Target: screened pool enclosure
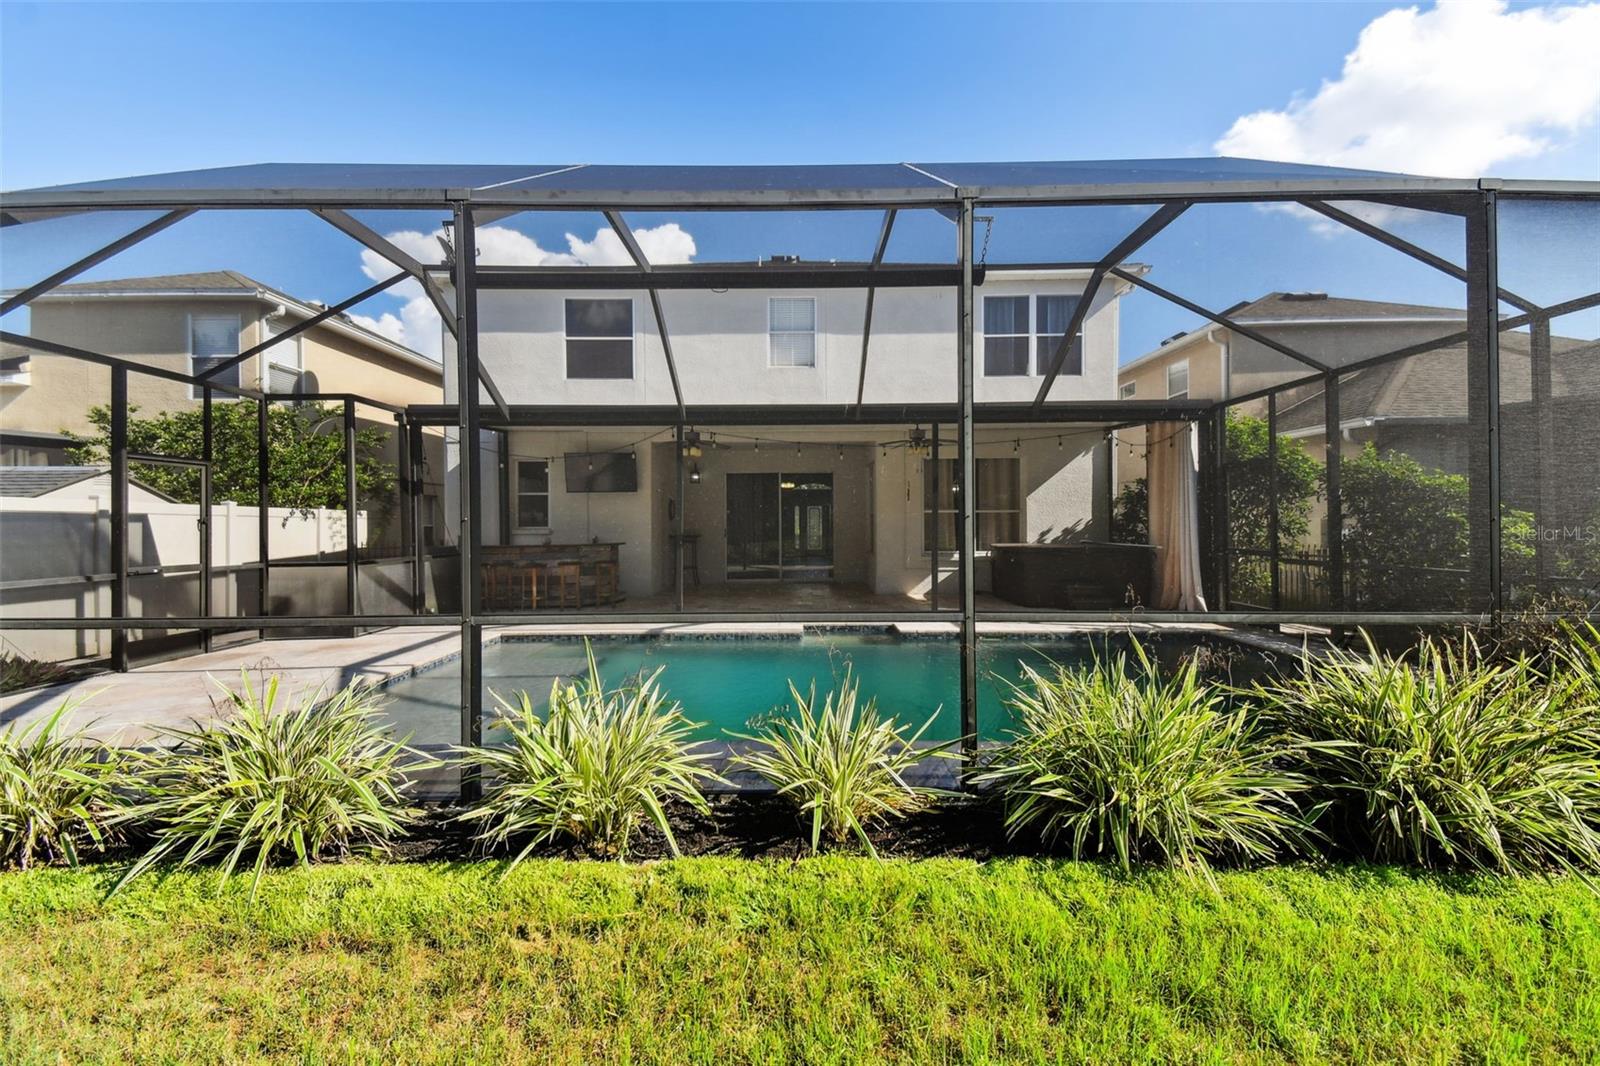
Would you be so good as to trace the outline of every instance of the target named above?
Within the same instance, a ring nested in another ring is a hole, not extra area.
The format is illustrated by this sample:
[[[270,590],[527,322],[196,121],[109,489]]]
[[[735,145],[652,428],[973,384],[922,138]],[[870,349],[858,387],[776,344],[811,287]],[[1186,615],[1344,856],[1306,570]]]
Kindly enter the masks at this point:
[[[976,733],[979,627],[1142,620],[1272,627],[1488,623],[1510,611],[1595,611],[1600,587],[1600,184],[1448,179],[1219,158],[1127,161],[761,167],[260,165],[118,179],[4,194],[5,320],[0,433],[22,434],[17,398],[48,374],[76,374],[75,398],[100,410],[107,497],[65,541],[47,506],[4,499],[3,624],[9,639],[125,670],[147,656],[289,633],[354,634],[384,627],[459,626],[461,740],[482,737],[485,627],[658,627],[695,623],[885,626],[951,637],[963,734]],[[137,324],[70,336],[45,329],[49,303],[84,279],[249,267],[286,292],[333,283],[338,263],[374,284],[231,350],[163,359],[126,342]],[[442,384],[430,402],[398,402],[379,387],[239,372],[321,324],[351,321],[442,357]],[[344,530],[335,550],[291,545],[285,481],[279,422],[304,411],[344,473],[343,493],[323,508]],[[153,382],[182,386],[198,412],[194,436],[148,451]],[[192,551],[159,550],[149,496],[190,511]],[[220,435],[246,425],[246,460]]]

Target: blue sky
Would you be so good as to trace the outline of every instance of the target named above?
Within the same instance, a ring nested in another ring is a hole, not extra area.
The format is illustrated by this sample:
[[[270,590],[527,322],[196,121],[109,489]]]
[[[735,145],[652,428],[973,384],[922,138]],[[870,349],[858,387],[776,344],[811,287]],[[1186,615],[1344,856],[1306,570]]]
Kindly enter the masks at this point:
[[[1462,4],[1443,10],[1375,4],[779,5],[56,5],[0,4],[0,188],[13,189],[119,175],[263,161],[661,162],[698,163],[1145,157],[1233,152],[1436,173],[1600,179],[1600,93],[1592,67],[1596,7]],[[1302,218],[1252,209],[1218,209],[1182,223],[1145,253],[1167,285],[1220,307],[1274,288],[1323,288],[1356,295],[1457,303],[1449,285],[1360,237],[1324,233]],[[100,277],[232,266],[304,297],[336,300],[366,285],[358,250],[320,222],[199,216],[96,270]],[[782,251],[849,257],[872,241],[875,217],[793,220],[634,219],[641,229],[674,221],[693,236],[697,258],[742,258]],[[1047,252],[1092,247],[1120,218],[997,218],[991,258],[1057,258]],[[12,227],[1,246],[4,285],[24,284],[110,235],[77,225]],[[1125,310],[1124,358],[1192,321],[1141,296]],[[566,233],[593,240],[596,218],[522,218],[513,227],[547,251],[567,252]],[[947,254],[949,235],[935,223],[907,223],[893,251],[904,258]],[[1459,238],[1428,220],[1389,219],[1399,232],[1459,255]],[[1527,279],[1524,287],[1566,288],[1590,266],[1582,239],[1563,252],[1568,276]],[[388,230],[430,230],[433,218],[370,218]],[[1593,240],[1600,230],[1568,218],[1545,229]],[[402,299],[383,295],[359,310],[398,316]],[[1529,273],[1549,268],[1527,253],[1519,261]],[[1461,73],[1416,83],[1417,70]]]

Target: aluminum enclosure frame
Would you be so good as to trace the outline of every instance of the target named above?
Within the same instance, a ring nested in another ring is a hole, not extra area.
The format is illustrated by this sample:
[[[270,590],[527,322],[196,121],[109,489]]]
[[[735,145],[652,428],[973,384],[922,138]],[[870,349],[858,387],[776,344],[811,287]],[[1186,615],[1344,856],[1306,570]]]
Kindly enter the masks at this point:
[[[1032,404],[978,404],[974,398],[973,304],[984,273],[973,260],[973,214],[981,208],[1158,204],[1161,221],[1140,226],[1117,247],[1134,248],[1192,204],[1274,202],[1300,204],[1466,283],[1469,321],[1461,333],[1334,368],[1272,341],[1270,346],[1307,365],[1307,376],[1260,391],[1275,423],[1279,392],[1319,380],[1325,385],[1329,514],[1339,515],[1337,416],[1340,379],[1361,369],[1464,341],[1483,364],[1468,404],[1485,407],[1487,481],[1474,501],[1474,541],[1495,550],[1501,542],[1498,407],[1498,334],[1523,323],[1547,332],[1551,317],[1600,305],[1600,293],[1543,308],[1498,286],[1495,200],[1519,198],[1600,200],[1600,183],[1437,179],[1402,176],[1046,185],[959,185],[907,163],[903,165],[941,185],[845,189],[599,190],[576,194],[535,184],[584,164],[528,174],[529,187],[435,188],[116,190],[46,189],[4,195],[0,223],[9,226],[86,211],[158,210],[168,213],[6,301],[8,311],[200,209],[308,209],[355,238],[347,211],[365,208],[435,210],[451,214],[457,248],[472,248],[476,219],[528,211],[601,211],[630,250],[634,267],[561,270],[480,268],[471,254],[442,265],[401,263],[402,273],[328,310],[327,317],[409,276],[422,280],[456,338],[455,382],[483,382],[496,406],[486,418],[476,388],[458,388],[458,402],[403,409],[349,393],[317,397],[342,403],[347,462],[353,447],[353,407],[359,403],[394,413],[402,442],[400,466],[413,553],[412,614],[357,615],[354,540],[347,548],[348,614],[337,616],[268,615],[266,410],[276,396],[221,385],[206,375],[183,375],[5,332],[5,341],[109,366],[112,378],[112,476],[113,617],[106,618],[4,618],[0,624],[15,629],[105,629],[113,632],[113,663],[127,669],[126,632],[132,629],[255,629],[458,625],[461,633],[461,740],[469,745],[482,739],[482,627],[599,621],[638,624],[751,620],[762,612],[682,612],[682,559],[677,574],[678,610],[669,612],[499,614],[482,611],[475,563],[482,543],[482,474],[475,445],[480,429],[538,425],[671,424],[681,436],[686,426],[759,421],[788,425],[847,425],[877,422],[943,423],[956,429],[958,482],[969,485],[974,475],[973,428],[985,422],[1087,420],[1114,426],[1169,418],[1202,423],[1219,436],[1224,409],[1251,397],[1177,403],[1049,403],[1046,396],[1073,338],[1071,329],[1052,361],[1050,376]],[[862,376],[855,403],[760,411],[698,406],[682,394],[673,365],[674,407],[540,407],[506,403],[478,363],[477,291],[481,288],[538,289],[591,285],[648,290],[661,340],[672,351],[657,294],[661,288],[800,284],[862,288],[869,294],[861,350]],[[261,412],[261,603],[255,616],[146,619],[127,617],[127,379],[129,372],[187,381],[205,392],[205,458],[209,462],[212,391],[256,402]],[[765,273],[718,264],[652,269],[631,239],[622,211],[870,210],[884,211],[881,235],[870,264]],[[960,595],[957,608],[918,613],[792,612],[795,620],[853,622],[944,619],[959,622],[962,732],[974,754],[978,624],[986,622],[1220,622],[1233,624],[1420,625],[1493,621],[1503,607],[1498,555],[1490,557],[1489,610],[1433,612],[1267,611],[1111,611],[987,612],[974,601],[975,518],[971,493],[960,492],[958,510]],[[874,290],[897,285],[957,289],[957,401],[949,404],[877,405],[863,404]],[[453,426],[458,436],[460,610],[454,614],[423,614],[416,466],[420,428]],[[1465,267],[1438,258],[1327,203],[1362,199],[1460,215],[1469,233]],[[955,265],[913,266],[883,262],[896,211],[937,208],[958,224]],[[1125,271],[1111,255],[1092,265],[1096,277],[1115,276],[1223,325],[1237,324]],[[453,309],[437,295],[436,277],[448,269],[456,293]],[[1340,525],[1330,522],[1330,560],[1338,567]],[[1493,310],[1501,298],[1525,313],[1503,320]],[[347,471],[347,505],[353,509],[353,471]]]

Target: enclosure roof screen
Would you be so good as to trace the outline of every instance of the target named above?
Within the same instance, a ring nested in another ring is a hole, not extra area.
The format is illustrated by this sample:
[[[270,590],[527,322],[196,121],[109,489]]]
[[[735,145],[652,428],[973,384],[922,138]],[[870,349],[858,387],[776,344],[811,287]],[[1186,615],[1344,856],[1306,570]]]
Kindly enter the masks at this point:
[[[949,206],[966,197],[992,202],[1142,199],[1475,191],[1480,182],[1226,157],[1136,160],[727,166],[667,166],[557,163],[479,164],[268,163],[91,181],[3,194],[7,211],[60,207],[127,206],[313,206],[317,205],[434,206],[453,200],[513,206],[620,207],[815,207],[861,205]],[[1492,183],[1496,187],[1564,185],[1564,191],[1593,193],[1600,183]]]

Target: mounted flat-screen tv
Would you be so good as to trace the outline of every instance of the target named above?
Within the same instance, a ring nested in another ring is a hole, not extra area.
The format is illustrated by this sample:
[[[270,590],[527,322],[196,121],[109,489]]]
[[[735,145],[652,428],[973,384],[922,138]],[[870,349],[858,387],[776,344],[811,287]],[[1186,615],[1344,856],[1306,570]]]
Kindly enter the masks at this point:
[[[594,453],[565,453],[564,460],[566,492],[571,493],[637,492],[637,465],[635,452],[598,452]]]

